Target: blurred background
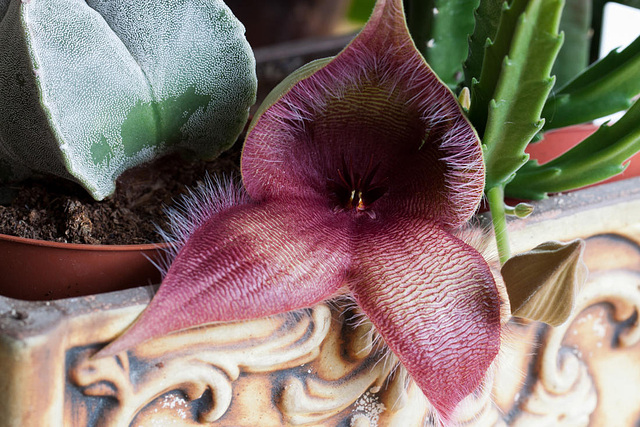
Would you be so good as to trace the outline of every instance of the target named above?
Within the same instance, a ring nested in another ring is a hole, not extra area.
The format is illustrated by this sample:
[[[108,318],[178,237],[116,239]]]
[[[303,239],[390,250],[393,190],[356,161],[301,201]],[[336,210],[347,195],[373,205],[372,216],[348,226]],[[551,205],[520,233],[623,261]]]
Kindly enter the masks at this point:
[[[273,87],[294,70],[313,59],[335,55],[347,44],[367,20],[375,4],[375,0],[226,0],[227,4],[246,27],[246,35],[255,52],[258,68],[259,91],[258,96],[258,105]],[[593,37],[581,52],[572,52],[567,60],[587,64],[604,56],[613,49],[628,46],[640,33],[640,0],[621,0],[617,2],[607,2],[600,0],[566,0],[566,8],[588,8],[592,17]],[[558,74],[558,85],[563,83],[563,76]],[[437,0],[423,0],[436,4]]]

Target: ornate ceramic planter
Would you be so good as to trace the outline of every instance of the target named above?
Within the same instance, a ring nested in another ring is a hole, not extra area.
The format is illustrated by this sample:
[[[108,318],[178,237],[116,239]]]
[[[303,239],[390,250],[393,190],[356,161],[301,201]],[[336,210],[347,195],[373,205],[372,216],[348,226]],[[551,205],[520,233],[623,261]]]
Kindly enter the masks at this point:
[[[320,305],[306,311],[243,323],[209,326],[180,333],[144,344],[116,358],[92,360],[87,357],[125,328],[151,299],[154,287],[143,287],[104,294],[46,302],[30,302],[0,297],[0,426],[142,426],[165,425],[275,426],[284,425],[370,426],[419,426],[431,423],[428,406],[418,388],[408,385],[401,370],[390,376],[393,364],[388,360],[380,362],[381,349],[370,342],[367,326],[356,326],[333,305]],[[640,293],[640,177],[549,199],[537,204],[533,216],[511,224],[515,252],[526,250],[545,240],[587,238],[586,260],[591,277],[579,298],[578,309],[566,325],[553,329],[538,323],[511,321],[491,385],[483,395],[471,397],[458,415],[461,421],[474,419],[477,425],[579,426],[584,425],[636,425],[640,420],[640,329],[638,322]]]

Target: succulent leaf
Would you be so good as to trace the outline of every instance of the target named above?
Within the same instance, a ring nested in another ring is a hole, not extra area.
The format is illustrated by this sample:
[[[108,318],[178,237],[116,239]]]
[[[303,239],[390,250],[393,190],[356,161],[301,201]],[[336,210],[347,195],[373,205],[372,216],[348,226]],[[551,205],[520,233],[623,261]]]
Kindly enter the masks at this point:
[[[462,64],[467,54],[467,37],[473,32],[474,24],[473,10],[477,7],[479,0],[404,0],[405,11],[408,29],[417,48],[435,72],[453,91],[463,79]]]
[[[248,116],[248,107],[254,102],[256,85],[253,56],[243,34],[244,29],[221,0],[213,0],[200,4],[187,0],[176,2],[130,2],[122,0],[110,1],[35,0],[28,2],[10,2],[0,26],[0,54],[5,60],[0,65],[0,114],[8,119],[0,122],[0,142],[11,163],[19,159],[21,165],[36,171],[51,173],[78,181],[98,200],[113,192],[116,177],[125,170],[166,152],[181,150],[203,158],[215,157],[234,142]]]
[[[508,56],[518,19],[524,11],[527,4],[527,0],[515,0],[510,3],[506,1],[501,2],[501,11],[497,29],[493,38],[484,39],[482,66],[479,75],[474,74],[471,78],[471,107],[467,116],[482,139],[487,125],[488,110],[490,102],[495,96],[496,87],[505,58]],[[493,22],[489,22],[485,31],[490,32]],[[495,13],[495,5],[491,9],[491,13]]]
[[[634,42],[621,51],[612,51],[605,57],[591,66],[549,98],[545,105],[542,115],[546,118],[545,129],[552,129],[587,122],[611,114],[628,109],[634,100],[640,93],[640,36]]]
[[[480,0],[478,7],[474,13],[475,21],[475,26],[473,32],[469,38],[468,56],[463,66],[465,86],[471,89],[474,78],[477,82],[480,78],[486,46],[491,44],[495,37],[498,27],[505,0]]]
[[[535,161],[530,162],[520,169],[514,180],[509,183],[506,188],[506,194],[511,197],[522,198],[533,200],[545,198],[548,193],[567,191],[599,182],[623,172],[626,166],[624,162],[640,150],[640,101],[636,101],[620,120],[610,126],[604,124],[593,134],[588,137],[573,148],[550,162],[540,165]]]
[[[433,3],[431,25],[428,43],[425,50],[425,58],[435,72],[450,88],[454,88],[462,81],[464,76],[462,66],[468,52],[468,38],[474,30],[474,11],[478,6],[479,0],[435,0]]]
[[[487,171],[487,188],[505,184],[510,181],[515,173],[529,159],[524,150],[531,139],[539,132],[544,122],[540,117],[543,105],[554,83],[554,79],[548,75],[556,55],[562,43],[562,36],[557,33],[563,2],[559,0],[547,0],[528,3],[526,10],[519,17],[513,35],[509,55],[505,57],[488,111],[487,124],[483,139],[486,149],[484,153]],[[471,110],[475,102],[472,95]]]

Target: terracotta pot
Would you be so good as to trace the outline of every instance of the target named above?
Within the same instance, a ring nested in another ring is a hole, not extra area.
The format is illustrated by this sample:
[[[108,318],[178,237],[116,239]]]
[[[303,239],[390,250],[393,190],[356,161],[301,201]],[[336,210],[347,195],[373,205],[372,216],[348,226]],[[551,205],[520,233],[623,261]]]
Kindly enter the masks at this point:
[[[165,245],[89,245],[49,242],[4,235],[0,235],[0,295],[16,299],[31,300],[50,300],[108,292],[160,282],[160,273],[150,260],[159,260],[161,255],[159,249]]]
[[[584,124],[559,129],[545,133],[544,139],[537,143],[530,144],[525,151],[533,158],[537,160],[542,164],[547,162],[555,158],[569,150],[597,130],[598,126],[591,124]],[[629,160],[627,169],[622,173],[595,185],[617,181],[633,177],[640,176],[640,153],[638,153]]]

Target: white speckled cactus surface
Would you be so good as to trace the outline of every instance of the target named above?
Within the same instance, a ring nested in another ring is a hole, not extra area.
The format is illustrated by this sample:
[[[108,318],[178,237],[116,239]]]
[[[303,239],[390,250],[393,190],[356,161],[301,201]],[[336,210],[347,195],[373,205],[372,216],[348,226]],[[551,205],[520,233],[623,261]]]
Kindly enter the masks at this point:
[[[78,181],[98,200],[114,192],[116,177],[127,169],[167,152],[181,150],[205,159],[214,158],[234,142],[247,120],[249,106],[255,102],[256,78],[253,54],[244,36],[244,28],[221,0],[0,0],[0,179],[14,179],[31,171],[48,172]]]

